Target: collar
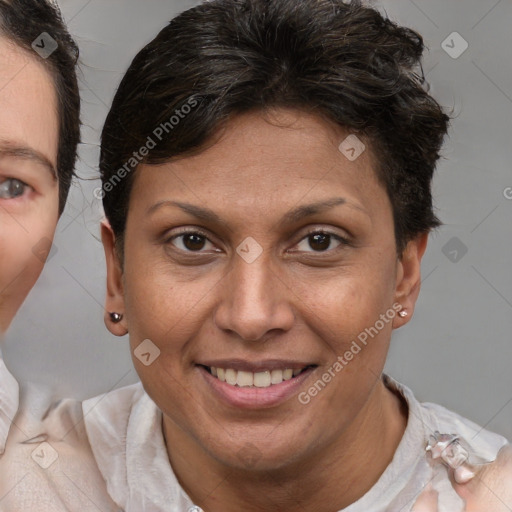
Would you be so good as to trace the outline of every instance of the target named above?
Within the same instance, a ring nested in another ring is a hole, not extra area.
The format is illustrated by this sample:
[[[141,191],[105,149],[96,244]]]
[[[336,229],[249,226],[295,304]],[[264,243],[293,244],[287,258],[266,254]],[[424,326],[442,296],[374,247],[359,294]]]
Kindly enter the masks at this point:
[[[86,401],[82,405],[87,435],[100,470],[107,484],[107,489],[112,499],[126,512],[161,512],[171,510],[201,510],[193,508],[193,503],[179,484],[170,464],[162,430],[162,413],[138,383],[108,393]]]
[[[162,413],[138,383],[83,402],[84,421],[91,446],[111,497],[126,512],[162,512],[170,510],[197,510],[178,482],[169,461],[162,430]],[[420,404],[409,389],[383,374],[384,384],[404,400],[408,407],[408,423],[392,461],[374,486],[356,502],[346,508],[343,512],[410,510],[412,497],[417,496],[432,478],[432,471],[425,450],[429,438],[436,430],[440,432],[456,432],[466,439],[471,439],[476,452],[485,454],[487,460],[494,460],[499,450],[507,441],[502,437],[482,429],[470,421],[438,405],[432,404]],[[440,485],[440,500],[452,511],[462,510],[446,475],[442,473]]]
[[[4,453],[6,442],[10,427],[18,409],[19,403],[19,389],[17,381],[8,370],[5,365],[2,358],[0,356],[0,456]]]
[[[194,510],[193,503],[180,486],[169,462],[162,430],[162,413],[139,384],[119,389],[84,402],[83,407],[85,425],[91,446],[111,497],[125,512],[136,512],[143,510],[150,512],[162,512],[166,510]],[[376,503],[390,503],[404,488],[403,474],[418,475],[408,490],[416,494],[420,491],[429,469],[424,456],[418,458],[418,452],[424,453],[426,425],[427,421],[419,404],[410,390],[389,377],[383,376],[386,386],[405,400],[409,410],[407,427],[393,460],[373,488],[359,500],[347,508],[345,512],[359,512],[363,510],[375,510]]]

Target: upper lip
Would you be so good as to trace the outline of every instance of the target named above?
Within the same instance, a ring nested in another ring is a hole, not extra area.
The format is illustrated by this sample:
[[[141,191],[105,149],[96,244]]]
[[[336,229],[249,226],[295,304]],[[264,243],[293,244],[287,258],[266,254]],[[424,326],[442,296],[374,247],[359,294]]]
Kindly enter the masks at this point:
[[[310,362],[303,362],[295,360],[280,360],[276,359],[255,361],[250,361],[239,359],[223,359],[221,360],[209,360],[196,363],[203,366],[227,369],[233,369],[239,371],[246,371],[255,373],[267,370],[302,369],[308,366],[317,366]]]

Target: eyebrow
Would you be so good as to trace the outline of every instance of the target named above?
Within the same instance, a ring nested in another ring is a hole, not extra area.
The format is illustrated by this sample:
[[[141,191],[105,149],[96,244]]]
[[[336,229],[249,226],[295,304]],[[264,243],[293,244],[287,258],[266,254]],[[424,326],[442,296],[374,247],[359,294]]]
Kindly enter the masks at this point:
[[[296,223],[304,218],[318,214],[337,206],[346,204],[364,212],[362,208],[352,203],[348,203],[343,197],[336,197],[304,205],[288,212],[284,215],[279,224],[282,225]],[[172,206],[180,208],[183,211],[192,215],[201,220],[214,223],[222,223],[222,219],[213,211],[207,208],[196,206],[191,204],[167,200],[163,200],[151,206],[147,211],[148,215],[152,214],[159,209],[166,206]]]
[[[333,198],[301,206],[285,214],[280,224],[288,224],[296,223],[304,218],[318,214],[337,206],[347,204],[347,202],[344,198],[338,197],[340,198]]]
[[[42,153],[28,146],[4,140],[0,140],[0,157],[9,157],[32,161],[36,162],[48,170],[51,174],[54,180],[57,180],[57,173],[51,161]]]

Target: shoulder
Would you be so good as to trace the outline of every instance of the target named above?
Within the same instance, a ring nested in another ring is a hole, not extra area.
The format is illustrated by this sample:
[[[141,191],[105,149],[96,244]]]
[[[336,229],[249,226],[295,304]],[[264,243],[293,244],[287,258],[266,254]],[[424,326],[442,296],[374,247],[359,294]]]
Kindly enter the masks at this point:
[[[437,432],[443,434],[448,434],[455,435],[459,438],[461,443],[468,452],[469,462],[476,464],[495,461],[501,449],[509,444],[507,438],[486,429],[469,419],[462,416],[457,413],[437,404],[429,403],[420,403],[428,433],[430,437]]]
[[[407,387],[392,381],[391,385],[400,391],[409,405],[409,413],[419,419],[425,446],[430,448],[427,458],[432,470],[431,476],[425,492],[421,494],[412,510],[438,511],[438,506],[449,504],[449,510],[463,510],[467,512],[510,512],[512,508],[512,447],[507,439],[482,427],[476,423],[438,404],[418,402]],[[422,502],[427,498],[432,498],[432,505]]]
[[[119,510],[108,495],[105,483],[98,469],[87,438],[83,418],[81,403],[75,400],[64,400],[54,403],[51,398],[40,393],[26,395],[21,403],[18,413],[14,419],[5,452],[0,459],[0,511],[55,512],[59,511],[90,510],[93,503],[106,512]]]
[[[509,512],[512,508],[512,447],[509,443],[501,449],[496,460],[492,463],[484,465],[477,471],[475,478],[465,484],[454,484],[456,491],[464,500],[466,504],[466,512],[480,512],[492,510],[494,512]]]
[[[145,399],[146,395],[141,384],[137,383],[132,385],[117,389],[90,399],[83,402],[82,407],[84,418],[84,424],[89,442],[100,468],[116,468],[116,474],[125,474],[126,460],[126,446],[129,428],[134,412]]]
[[[136,472],[136,468],[145,466],[155,472],[156,460],[153,456],[154,443],[158,436],[161,414],[158,408],[145,392],[141,383],[121,388],[88,400],[83,403],[84,422],[88,438],[98,466],[107,484],[107,490],[114,501],[125,506],[129,496],[133,495],[130,485],[141,478],[140,474],[130,477],[130,471]]]
[[[126,438],[130,422],[135,411],[144,403],[149,400],[140,382],[132,385],[117,389],[112,391],[87,400],[82,403],[82,414],[84,418],[84,425],[89,439],[97,441],[110,446],[123,444]]]
[[[500,450],[509,443],[505,437],[485,429],[471,420],[439,404],[418,401],[411,390],[406,386],[385,375],[385,383],[389,388],[398,392],[406,400],[409,410],[409,420],[416,419],[415,424],[420,426],[426,446],[435,433],[457,436],[465,447],[470,450],[470,456],[476,460],[472,462],[491,462],[496,459]]]
[[[7,438],[11,425],[12,420],[18,410],[19,392],[18,383],[8,370],[0,355],[0,456],[4,451]]]

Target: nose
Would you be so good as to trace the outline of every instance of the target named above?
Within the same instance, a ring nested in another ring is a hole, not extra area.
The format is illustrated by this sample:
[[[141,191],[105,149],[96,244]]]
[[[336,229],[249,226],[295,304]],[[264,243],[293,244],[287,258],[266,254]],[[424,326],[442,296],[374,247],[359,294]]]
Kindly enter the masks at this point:
[[[267,258],[261,257],[254,262],[248,263],[240,258],[235,262],[223,285],[222,299],[214,314],[214,321],[216,326],[225,331],[236,335],[244,341],[255,341],[266,340],[270,336],[287,331],[292,327],[295,316],[292,306],[289,300],[291,291],[271,266]]]

